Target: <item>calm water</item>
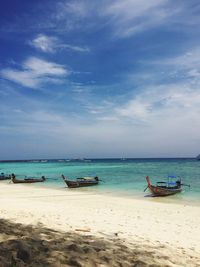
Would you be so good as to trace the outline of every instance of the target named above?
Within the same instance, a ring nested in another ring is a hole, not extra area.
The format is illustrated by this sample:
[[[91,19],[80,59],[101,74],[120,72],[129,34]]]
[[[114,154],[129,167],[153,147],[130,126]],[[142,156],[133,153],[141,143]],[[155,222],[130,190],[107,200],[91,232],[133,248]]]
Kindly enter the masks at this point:
[[[46,186],[58,188],[64,188],[65,185],[60,177],[63,174],[70,179],[83,176],[98,176],[104,181],[98,186],[86,188],[71,189],[73,190],[77,190],[110,194],[115,194],[120,195],[123,197],[130,197],[143,198],[148,196],[148,192],[142,192],[146,186],[145,178],[148,174],[151,179],[152,183],[165,179],[169,175],[174,175],[182,177],[184,184],[191,184],[191,188],[185,187],[185,191],[174,196],[167,197],[167,201],[185,201],[200,204],[200,162],[195,159],[100,159],[94,159],[90,160],[83,160],[43,161],[21,162],[0,162],[0,172],[9,173],[7,174],[14,173],[19,177],[29,176],[40,177],[43,175],[48,178],[46,182],[42,184],[37,184],[37,186]]]

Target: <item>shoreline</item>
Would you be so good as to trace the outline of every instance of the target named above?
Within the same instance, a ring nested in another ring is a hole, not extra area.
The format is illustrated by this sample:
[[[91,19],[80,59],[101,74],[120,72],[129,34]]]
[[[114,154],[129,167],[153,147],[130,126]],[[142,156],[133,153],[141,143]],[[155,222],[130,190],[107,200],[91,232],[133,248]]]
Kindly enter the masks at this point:
[[[64,183],[59,185],[43,183],[33,183],[30,187],[50,190],[67,191],[65,192],[75,193],[88,194],[104,196],[113,197],[124,199],[132,199],[150,202],[151,203],[157,203],[173,205],[175,204],[177,205],[181,205],[195,207],[200,207],[200,200],[198,200],[194,198],[188,197],[184,198],[184,191],[175,195],[164,197],[156,197],[152,196],[150,192],[146,191],[145,193],[141,191],[133,190],[128,192],[128,193],[122,190],[108,190],[99,190],[98,186],[91,187],[87,187],[73,188],[71,189],[67,187]],[[4,180],[0,181],[0,185],[3,184],[11,184],[13,183],[7,180],[3,181]],[[30,185],[22,184],[19,185],[25,186],[25,187]]]
[[[195,197],[193,198],[186,196],[185,198],[184,193],[184,191],[175,195],[164,197],[156,197],[152,196],[150,192],[147,191],[145,192],[134,190],[129,191],[128,193],[122,190],[109,190],[109,188],[106,190],[99,190],[100,186],[75,188],[69,189],[64,183],[58,184],[60,185],[56,184],[46,183],[33,183],[30,187],[36,188],[40,188],[42,189],[64,191],[72,193],[91,194],[98,195],[102,196],[115,197],[123,199],[132,199],[150,202],[151,203],[157,203],[173,205],[175,204],[177,205],[181,205],[195,207],[200,207],[200,200],[196,199]],[[13,184],[9,181],[7,180],[3,181],[4,180],[0,181],[0,185],[3,184]],[[22,185],[27,186],[26,184],[20,184]]]
[[[88,194],[86,193],[91,193],[91,194],[114,197],[118,197],[124,199],[131,199],[147,201],[152,202],[157,202],[170,204],[185,205],[191,206],[200,207],[200,200],[195,198],[191,198],[191,195],[189,198],[184,196],[184,191],[178,194],[170,196],[164,197],[153,197],[150,192],[146,191],[146,192],[136,190],[132,190],[127,192],[123,190],[113,190],[109,190],[109,188],[106,190],[98,190],[101,185],[92,187],[85,187],[75,188],[69,189],[64,183],[59,185],[60,186],[53,184],[37,183],[39,184],[35,184],[31,185],[34,186],[38,188],[61,190],[65,190],[71,192],[78,192]],[[6,181],[2,181],[3,184]]]
[[[164,246],[167,252],[170,247],[185,254],[200,260],[199,249],[200,251],[200,238],[199,234],[200,230],[200,208],[195,206],[190,206],[182,204],[175,204],[143,200],[131,198],[122,198],[118,196],[99,194],[92,192],[85,193],[85,192],[66,190],[66,188],[58,189],[54,189],[43,186],[38,186],[0,183],[0,218],[12,222],[35,226],[39,224],[45,227],[53,229],[57,231],[66,232],[70,231],[90,234],[100,238],[118,238],[126,241],[130,243],[160,247]],[[187,265],[190,266],[199,266],[197,265]]]

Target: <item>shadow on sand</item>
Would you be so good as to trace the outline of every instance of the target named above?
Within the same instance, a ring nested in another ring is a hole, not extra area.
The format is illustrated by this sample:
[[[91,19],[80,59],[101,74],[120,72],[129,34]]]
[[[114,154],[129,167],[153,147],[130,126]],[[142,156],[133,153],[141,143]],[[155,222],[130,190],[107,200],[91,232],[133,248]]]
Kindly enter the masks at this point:
[[[122,267],[135,266],[139,267],[148,266],[147,264],[138,259],[138,254],[141,254],[141,252],[129,249],[120,239],[106,240],[103,238],[98,238],[91,235],[83,235],[72,232],[65,233],[46,228],[41,225],[35,226],[28,226],[20,224],[16,224],[6,220],[0,219],[0,227],[1,231],[0,236],[0,267],[29,266],[40,267],[49,266],[55,267],[60,266],[90,267],[103,266],[118,266]]]
[[[96,237],[87,233],[88,234],[81,234],[74,232],[61,232],[46,228],[42,225],[33,226],[29,225],[24,225],[17,223],[13,223],[7,220],[0,219],[0,267],[22,267],[26,266],[33,267],[48,267],[46,266],[57,267],[71,266],[78,267],[145,267],[174,266],[165,264],[170,262],[170,256],[165,256],[165,263],[160,259],[163,259],[162,252],[159,256],[155,254],[160,253],[161,246],[155,247],[146,246],[136,243],[132,246],[128,246],[122,239],[118,238],[118,234],[110,238],[108,237]],[[166,248],[162,245],[162,249],[166,253]],[[194,265],[186,265],[190,267]]]

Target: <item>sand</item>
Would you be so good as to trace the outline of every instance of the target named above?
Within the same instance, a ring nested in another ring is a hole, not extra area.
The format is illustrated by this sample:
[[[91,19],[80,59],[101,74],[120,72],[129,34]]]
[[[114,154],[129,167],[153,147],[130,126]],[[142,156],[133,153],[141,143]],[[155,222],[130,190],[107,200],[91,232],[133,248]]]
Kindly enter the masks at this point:
[[[157,198],[146,198],[142,200],[112,196],[108,194],[97,194],[89,190],[83,193],[80,189],[71,190],[66,188],[56,189],[42,187],[31,185],[10,184],[4,180],[0,185],[0,243],[0,266],[84,266],[119,266],[123,267],[164,266],[200,266],[200,207],[183,204],[173,204],[161,201]]]

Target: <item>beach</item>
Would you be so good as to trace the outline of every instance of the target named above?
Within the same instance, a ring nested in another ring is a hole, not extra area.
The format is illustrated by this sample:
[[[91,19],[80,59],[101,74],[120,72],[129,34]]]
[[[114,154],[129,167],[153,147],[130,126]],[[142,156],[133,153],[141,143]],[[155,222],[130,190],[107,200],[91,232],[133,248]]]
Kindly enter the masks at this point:
[[[15,266],[125,266],[155,266],[200,266],[200,207],[191,205],[162,201],[158,198],[151,198],[137,199],[106,194],[97,194],[92,191],[70,190],[66,188],[56,189],[41,186],[12,184],[3,180],[0,185],[0,218],[1,228],[0,239],[1,243],[0,256],[1,261],[0,266],[10,266],[11,262]]]

